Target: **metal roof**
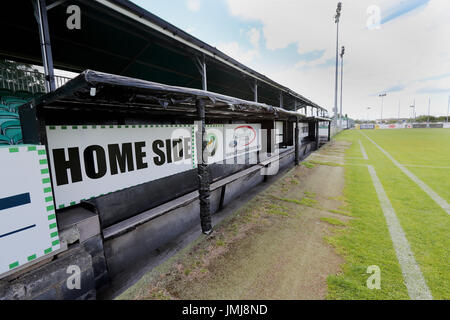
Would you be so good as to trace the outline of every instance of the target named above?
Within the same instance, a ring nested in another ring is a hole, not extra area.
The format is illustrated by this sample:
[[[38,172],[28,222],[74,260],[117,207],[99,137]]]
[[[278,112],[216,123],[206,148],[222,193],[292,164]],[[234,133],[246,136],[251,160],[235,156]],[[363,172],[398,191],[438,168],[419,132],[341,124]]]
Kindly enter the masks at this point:
[[[256,80],[258,84],[258,101],[270,105],[280,105],[280,92],[283,100],[282,107],[289,110],[310,106],[327,113],[327,110],[299,94],[242,64],[220,51],[127,0],[75,0],[57,5],[58,1],[47,1],[48,7],[53,6],[48,12],[49,28],[55,67],[79,72],[89,69],[183,87],[202,88],[202,79],[195,60],[206,58],[208,90],[246,100],[253,100],[252,88]],[[10,1],[7,10],[0,10],[0,28],[10,31],[2,34],[2,41],[0,45],[0,57],[31,63],[41,63],[38,28],[30,1]],[[70,4],[78,5],[81,9],[82,20],[81,30],[69,30],[66,26],[67,13],[65,7]]]
[[[54,91],[44,95],[28,103],[22,108],[34,107],[38,110],[43,108],[48,109],[74,109],[82,111],[92,108],[99,110],[113,111],[118,109],[125,110],[133,110],[167,112],[189,114],[196,117],[196,99],[204,99],[207,115],[236,116],[250,115],[265,118],[273,116],[282,118],[295,117],[304,120],[313,120],[318,117],[306,117],[300,113],[269,105],[240,99],[213,92],[190,88],[172,86],[149,81],[89,70],[87,70]],[[328,119],[320,117],[320,119]]]

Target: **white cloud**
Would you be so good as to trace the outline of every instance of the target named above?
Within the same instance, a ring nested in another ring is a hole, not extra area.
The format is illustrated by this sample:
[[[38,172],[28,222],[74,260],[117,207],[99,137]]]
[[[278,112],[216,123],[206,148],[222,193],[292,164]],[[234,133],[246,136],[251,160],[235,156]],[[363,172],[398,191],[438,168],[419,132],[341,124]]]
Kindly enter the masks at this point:
[[[251,44],[255,47],[259,47],[260,36],[260,30],[256,28],[252,28],[247,34],[249,38]]]
[[[330,56],[323,54],[323,55],[316,59],[310,60],[302,60],[296,63],[295,66],[296,68],[311,67],[316,67],[325,64],[330,58],[334,58],[331,56]]]
[[[429,93],[418,93],[423,88],[450,88],[450,77],[422,82],[416,80],[450,72],[450,21],[448,14],[450,10],[450,0],[430,0],[427,5],[382,25],[380,29],[367,30],[367,8],[372,5],[380,5],[381,13],[394,3],[380,0],[362,0],[356,1],[342,0],[343,4],[340,27],[340,45],[346,45],[344,73],[344,111],[356,117],[365,116],[365,110],[368,105],[373,106],[374,117],[380,108],[381,102],[376,93],[397,85],[405,85],[405,90],[389,93],[385,100],[385,116],[396,116],[399,98],[405,106],[402,110],[402,115],[406,116],[410,113],[407,107],[416,97],[417,113],[426,113]],[[309,0],[296,1],[288,0],[267,1],[255,0],[227,0],[231,13],[245,20],[259,22],[263,25],[262,32],[268,51],[285,48],[291,44],[296,44],[299,55],[323,49],[323,55],[314,60],[300,60],[284,67],[262,66],[259,71],[304,95],[327,108],[331,111],[334,104],[334,66],[323,67],[324,62],[335,57],[335,49],[336,25],[333,18],[336,7],[336,0]],[[441,109],[446,111],[448,93],[443,92],[432,97],[436,112],[444,113]],[[280,61],[279,65],[285,65],[285,61]]]
[[[241,47],[238,42],[229,42],[227,43],[219,43],[217,47],[218,49],[236,60],[244,64],[248,64],[254,60],[258,55],[258,50],[254,48],[252,49],[247,50]]]
[[[199,10],[201,5],[201,1],[199,0],[187,0],[187,6],[190,11],[197,11]]]
[[[196,28],[194,27],[187,27],[185,30],[186,32],[192,35],[196,32]]]

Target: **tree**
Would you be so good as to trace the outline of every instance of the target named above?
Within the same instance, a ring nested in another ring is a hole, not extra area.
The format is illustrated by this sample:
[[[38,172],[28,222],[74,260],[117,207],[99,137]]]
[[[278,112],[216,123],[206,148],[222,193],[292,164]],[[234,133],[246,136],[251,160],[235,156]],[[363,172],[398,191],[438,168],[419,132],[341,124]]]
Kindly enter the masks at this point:
[[[428,122],[428,118],[430,122],[437,122],[439,121],[438,118],[430,115],[431,116],[425,115],[421,115],[416,118],[416,122],[420,123],[424,123]]]

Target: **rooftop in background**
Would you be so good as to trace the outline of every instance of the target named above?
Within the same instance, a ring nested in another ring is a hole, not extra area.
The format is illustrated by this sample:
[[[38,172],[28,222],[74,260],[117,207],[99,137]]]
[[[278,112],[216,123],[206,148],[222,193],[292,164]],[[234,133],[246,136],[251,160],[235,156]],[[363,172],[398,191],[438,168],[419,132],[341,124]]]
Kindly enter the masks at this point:
[[[205,59],[207,66],[207,79],[209,91],[246,100],[254,100],[254,86],[256,80],[258,84],[257,94],[259,102],[292,110],[308,106],[326,110],[303,96],[283,86],[238,62],[220,51],[183,31],[127,0],[73,0],[69,5],[78,5],[81,10],[81,30],[69,30],[66,26],[66,21],[69,15],[66,13],[67,3],[59,4],[48,10],[48,17],[54,64],[55,68],[78,72],[90,69],[177,86],[202,89],[202,77],[198,67],[198,60]],[[38,29],[31,1],[14,1],[9,3],[9,9],[0,11],[0,27],[8,31],[3,34],[0,49],[0,57],[35,64],[42,63]],[[60,1],[47,1],[48,6]]]

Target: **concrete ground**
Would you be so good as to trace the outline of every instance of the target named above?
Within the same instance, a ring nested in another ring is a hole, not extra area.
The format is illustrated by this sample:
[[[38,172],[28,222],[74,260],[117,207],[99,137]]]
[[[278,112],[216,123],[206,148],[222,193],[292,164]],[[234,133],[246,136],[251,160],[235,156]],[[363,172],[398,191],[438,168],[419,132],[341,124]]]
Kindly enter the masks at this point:
[[[278,180],[220,222],[210,236],[201,235],[197,239],[165,261],[146,273],[140,280],[117,298],[120,299],[325,299],[327,294],[327,275],[339,273],[343,260],[323,238],[332,235],[334,228],[341,228],[339,221],[345,222],[351,218],[339,209],[343,206],[342,195],[344,184],[344,168],[339,166],[313,165],[306,162],[287,172]],[[318,154],[341,157],[346,147],[344,143],[333,142],[321,148]]]

